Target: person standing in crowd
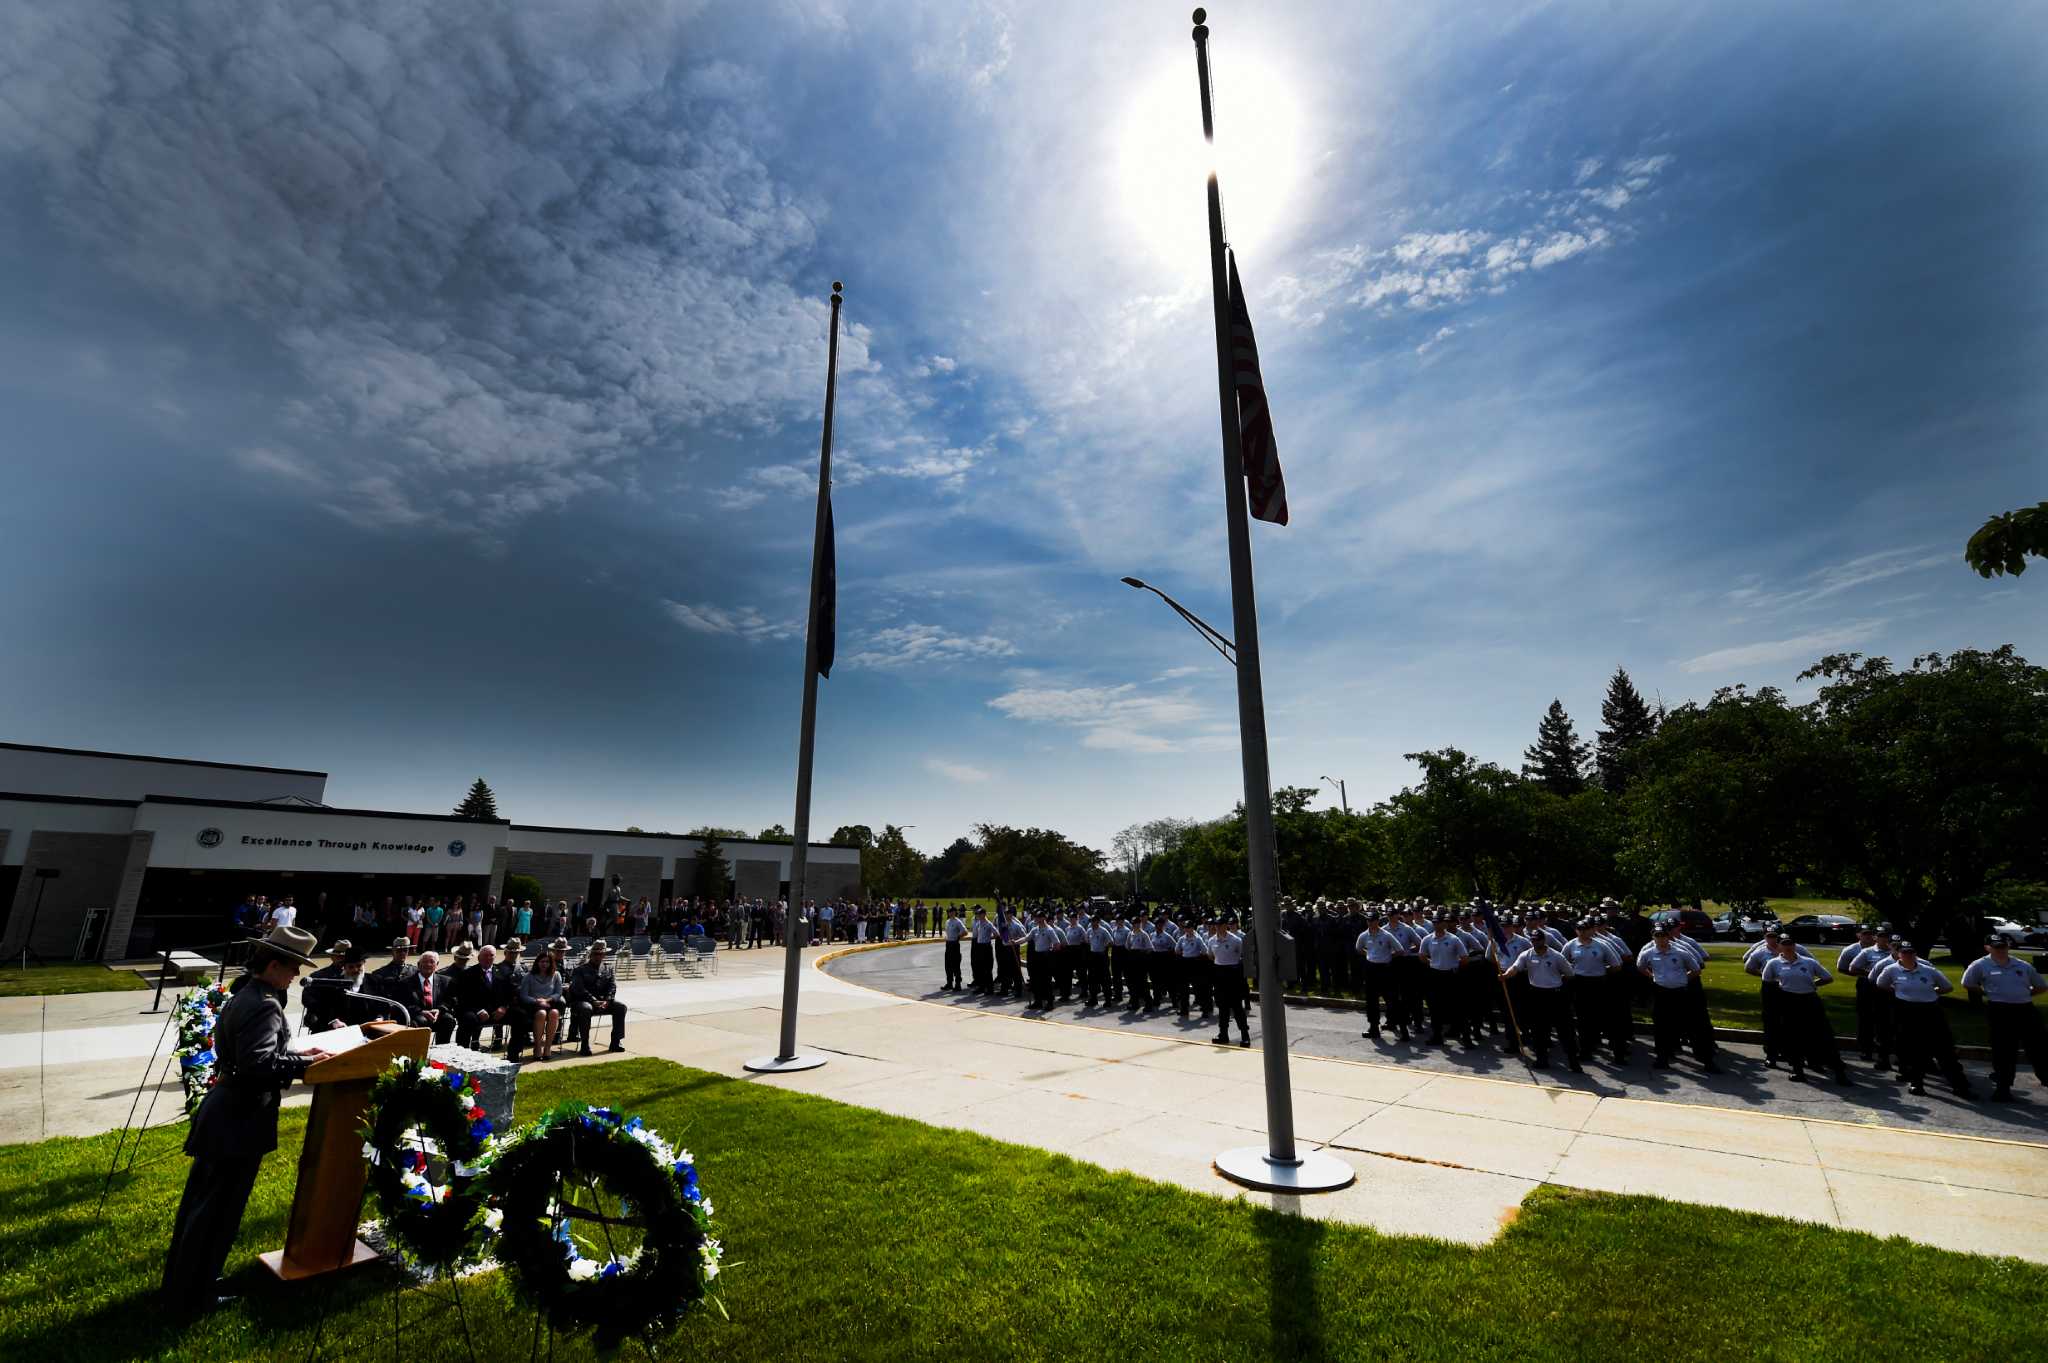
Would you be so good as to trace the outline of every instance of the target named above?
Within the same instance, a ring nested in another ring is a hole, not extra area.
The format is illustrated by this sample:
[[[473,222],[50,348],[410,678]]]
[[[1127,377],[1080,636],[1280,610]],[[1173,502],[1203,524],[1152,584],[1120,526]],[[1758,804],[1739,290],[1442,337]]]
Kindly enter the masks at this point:
[[[1867,973],[1861,969],[1861,956],[1876,943],[1875,926],[1867,921],[1858,925],[1856,940],[1844,946],[1838,955],[1835,970],[1836,975],[1853,980],[1857,1023],[1856,1036],[1858,1049],[1862,1059],[1869,1063],[1874,1057],[1876,1007],[1873,1000],[1874,988]]]
[[[1028,950],[1026,965],[1030,987],[1031,1007],[1039,1011],[1049,1010],[1053,1005],[1053,961],[1060,948],[1060,934],[1041,913],[1036,918],[1027,938]]]
[[[1214,992],[1219,1030],[1214,1043],[1228,1045],[1230,1025],[1235,1020],[1238,1030],[1240,1047],[1249,1048],[1248,1011],[1248,994],[1244,969],[1245,940],[1243,934],[1227,921],[1219,920],[1213,924],[1214,931],[1209,940],[1209,956],[1213,966]]]
[[[998,971],[997,992],[1008,997],[1022,998],[1024,994],[1024,979],[1021,967],[1020,953],[1028,935],[1028,929],[1020,913],[1010,906],[999,906],[997,954]]]
[[[1364,962],[1362,984],[1369,1026],[1360,1036],[1376,1041],[1381,1040],[1382,1013],[1401,1041],[1409,1040],[1405,1014],[1401,1012],[1394,982],[1395,958],[1401,951],[1399,940],[1385,925],[1384,915],[1375,912],[1366,915],[1366,926],[1355,940],[1354,949]]]
[[[1098,914],[1091,914],[1085,932],[1086,961],[1083,989],[1083,1005],[1092,1008],[1101,1006],[1108,1001],[1110,987],[1109,956],[1113,938],[1111,930]],[[1208,1011],[1205,1007],[1204,1013],[1205,1019]]]
[[[346,1021],[346,1007],[341,996],[356,989],[368,953],[345,939],[335,942],[330,949],[331,964],[306,976],[301,985],[304,1022],[308,1031],[328,1030]]]
[[[1627,1065],[1631,1050],[1631,1028],[1626,994],[1614,988],[1622,960],[1613,944],[1597,936],[1595,923],[1588,917],[1577,924],[1574,938],[1566,943],[1562,952],[1572,968],[1570,991],[1581,1056],[1592,1057],[1596,1053],[1598,1040],[1604,1035],[1610,1044],[1615,1065]]]
[[[1777,938],[1778,954],[1760,968],[1764,988],[1778,990],[1779,1052],[1789,1061],[1793,1080],[1803,1080],[1806,1064],[1831,1071],[1838,1085],[1847,1085],[1849,1080],[1817,989],[1831,982],[1834,976],[1809,954],[1802,954],[1796,942],[1772,932],[1771,937]]]
[[[1898,958],[1881,969],[1874,983],[1891,996],[1896,1026],[1900,1074],[1914,1095],[1924,1095],[1924,1078],[1930,1061],[1939,1067],[1958,1097],[1971,1097],[1971,1088],[1957,1058],[1949,1025],[1940,1005],[1940,996],[1952,991],[1953,985],[1940,970],[1920,959],[1912,943],[1897,943]]]
[[[956,910],[947,916],[943,927],[945,980],[941,987],[942,991],[960,991],[963,987],[961,961],[961,943],[968,929]]]
[[[992,971],[994,961],[995,925],[987,921],[986,910],[977,904],[973,909],[972,937],[970,950],[973,979],[973,992],[980,995],[989,995],[994,987]]]
[[[531,901],[524,901],[515,911],[510,935],[522,939],[531,935],[533,930],[533,910]]]
[[[1767,1067],[1775,1068],[1779,1056],[1788,1053],[1783,1031],[1783,1010],[1779,1007],[1781,995],[1777,974],[1764,979],[1760,991],[1760,1008],[1763,1036],[1763,1048]],[[1781,941],[1780,930],[1775,926],[1767,926],[1762,939],[1745,953],[1743,965],[1747,973],[1764,978],[1768,963],[1778,957]],[[1795,954],[1811,956],[1805,949],[1795,944]]]
[[[572,972],[564,995],[573,1015],[572,1032],[581,1038],[580,1055],[592,1055],[591,1035],[596,1016],[608,1016],[611,1021],[609,1051],[624,1051],[623,1041],[627,1007],[616,998],[616,975],[606,966],[607,945],[600,939],[591,944],[585,959]]]
[[[1570,1071],[1583,1074],[1576,1037],[1565,1001],[1564,985],[1573,977],[1573,968],[1566,956],[1551,947],[1549,935],[1538,924],[1531,934],[1528,949],[1520,953],[1501,973],[1502,977],[1515,976],[1526,978],[1528,985],[1522,996],[1528,1011],[1521,1019],[1521,1027],[1534,1058],[1529,1062],[1532,1068],[1548,1068],[1552,1030],[1560,1031]]]
[[[1709,1073],[1720,1073],[1710,1029],[1697,1025],[1689,994],[1689,986],[1697,980],[1701,967],[1691,952],[1673,944],[1671,924],[1660,920],[1652,926],[1652,939],[1637,956],[1636,969],[1653,986],[1652,1007],[1655,1055],[1652,1068],[1669,1069],[1683,1041],[1689,1040],[1702,1069]]]
[[[417,941],[423,949],[431,950],[438,949],[441,944],[441,930],[445,910],[436,897],[422,909],[422,925]]]
[[[1994,1090],[1990,1098],[1998,1102],[2010,1102],[2019,1053],[2023,1050],[2038,1081],[2048,1088],[2048,1042],[2034,998],[2048,988],[2033,965],[2011,955],[2009,938],[1995,933],[1985,938],[1986,954],[1969,964],[1961,978],[1964,989],[1984,1006],[1990,1035]]]
[[[214,1034],[215,1080],[192,1117],[183,1150],[193,1158],[166,1255],[160,1302],[176,1316],[194,1315],[229,1302],[221,1275],[265,1154],[276,1148],[281,1093],[330,1053],[317,1047],[295,1054],[287,1048],[292,1029],[285,1012],[289,989],[301,969],[312,966],[313,934],[287,926],[274,929],[256,945],[244,973],[231,987],[231,998],[218,1017]]]
[[[552,948],[545,948],[536,955],[532,968],[525,973],[520,982],[520,1003],[527,1032],[533,1043],[535,1061],[549,1060],[561,1018],[563,991]],[[516,1037],[507,1058],[516,1063],[518,1046]]]
[[[1440,914],[1433,923],[1431,935],[1422,940],[1421,951],[1428,969],[1426,989],[1431,1029],[1431,1045],[1445,1045],[1447,1033],[1458,1037],[1468,1049],[1477,1042],[1457,1010],[1459,972],[1469,951],[1463,940],[1450,932],[1448,919]]]

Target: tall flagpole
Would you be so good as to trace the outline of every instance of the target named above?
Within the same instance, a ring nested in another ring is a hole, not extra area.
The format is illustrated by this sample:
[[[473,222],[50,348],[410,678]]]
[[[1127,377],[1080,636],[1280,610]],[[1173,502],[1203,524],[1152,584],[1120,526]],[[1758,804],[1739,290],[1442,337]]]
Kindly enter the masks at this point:
[[[818,676],[820,601],[825,570],[824,551],[830,507],[830,469],[836,377],[837,340],[842,284],[834,280],[831,304],[827,386],[825,397],[806,640],[795,811],[791,857],[789,909],[785,916],[785,966],[779,1049],[773,1057],[745,1061],[744,1068],[750,1072],[777,1073],[815,1069],[827,1063],[824,1055],[797,1052],[796,1031],[802,948],[809,933],[803,915],[806,876]]]
[[[1243,776],[1269,1141],[1267,1150],[1249,1147],[1225,1151],[1214,1160],[1217,1170],[1232,1180],[1257,1189],[1281,1192],[1329,1191],[1349,1185],[1355,1177],[1349,1165],[1320,1151],[1301,1156],[1295,1143],[1283,993],[1278,967],[1277,856],[1272,810],[1257,617],[1239,420],[1231,342],[1229,282],[1217,173],[1212,165],[1207,181],[1207,203],[1233,615]],[[1214,147],[1214,128],[1205,11],[1196,9],[1193,18],[1205,142]]]

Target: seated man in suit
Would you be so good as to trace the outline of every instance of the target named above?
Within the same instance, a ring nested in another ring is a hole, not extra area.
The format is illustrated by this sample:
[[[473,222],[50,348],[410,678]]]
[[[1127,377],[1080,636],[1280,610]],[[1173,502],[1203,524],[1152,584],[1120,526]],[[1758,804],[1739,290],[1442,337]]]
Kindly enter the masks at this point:
[[[418,968],[409,979],[408,997],[399,1000],[411,1010],[413,1025],[431,1028],[436,1043],[445,1044],[451,1040],[457,1024],[455,1005],[454,970],[445,975],[438,971],[439,960],[437,952],[427,951],[420,954]],[[455,955],[458,969],[466,968],[469,956],[468,943],[456,947]]]
[[[407,1005],[410,994],[410,979],[416,973],[407,960],[413,946],[406,936],[398,936],[390,946],[391,958],[386,964],[364,975],[358,987],[361,992],[374,994]]]
[[[603,939],[591,943],[584,961],[572,972],[565,993],[573,1015],[572,1034],[581,1037],[581,1055],[591,1055],[591,1033],[594,1016],[609,1015],[612,1021],[610,1051],[622,1051],[626,1009],[616,998],[616,981],[606,962],[607,948]]]
[[[495,1032],[503,1028],[512,1003],[500,975],[493,946],[485,945],[476,950],[476,964],[461,965],[467,954],[465,944],[455,949],[458,968],[451,972],[454,976],[452,1006],[457,1017],[456,1039],[458,1044],[481,1050],[482,1031],[487,1025]],[[510,987],[516,991],[516,979]]]
[[[341,939],[332,945],[332,964],[315,971],[301,982],[305,1026],[310,1031],[323,1031],[354,1021],[350,1005],[344,1001],[347,994],[358,989],[367,952]]]

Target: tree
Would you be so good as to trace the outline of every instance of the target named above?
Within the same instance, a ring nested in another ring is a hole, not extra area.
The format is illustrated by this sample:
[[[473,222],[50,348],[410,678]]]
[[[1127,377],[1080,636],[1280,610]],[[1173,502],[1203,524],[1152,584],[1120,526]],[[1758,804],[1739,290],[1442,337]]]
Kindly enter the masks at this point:
[[[925,856],[907,843],[903,828],[886,824],[882,836],[861,852],[862,881],[871,894],[893,898],[911,894],[919,887],[926,862]],[[835,835],[835,843],[841,840]]]
[[[499,897],[508,902],[530,902],[543,905],[547,902],[544,887],[537,878],[526,874],[512,873],[505,876]]]
[[[2027,557],[2048,557],[2048,500],[2031,507],[2023,508],[1991,517],[1968,541],[1964,555],[1969,566],[1987,579],[2002,574],[2021,575],[2025,570]]]
[[[630,834],[643,834],[645,830],[636,825],[628,824],[623,831]]]
[[[692,830],[683,836],[694,839],[704,839],[746,841],[752,840],[744,830],[707,825],[703,825]]]
[[[701,844],[694,858],[695,875],[694,892],[697,897],[723,902],[731,897],[733,888],[731,872],[721,841],[714,830],[700,830]]]
[[[919,892],[923,897],[954,898],[970,893],[960,879],[961,868],[974,850],[973,844],[962,836],[956,839],[943,850],[939,856],[928,860],[925,864]]]
[[[480,776],[473,784],[464,798],[452,811],[455,816],[480,819],[497,819],[499,816],[493,791]]]
[[[1656,733],[1660,717],[1650,710],[1624,668],[1616,667],[1601,708],[1603,728],[1597,731],[1595,761],[1601,787],[1611,794],[1620,795],[1625,791],[1629,780],[1628,766],[1630,755]]]
[[[1554,698],[1540,722],[1536,744],[1526,749],[1522,775],[1536,779],[1546,790],[1562,797],[1574,796],[1586,787],[1586,768],[1591,756],[1591,748],[1579,740],[1572,722],[1559,699]]]
[[[1053,830],[984,824],[974,826],[978,842],[960,866],[959,877],[973,893],[1000,894],[1006,898],[1079,897],[1093,893],[1100,887],[1103,864],[1102,853],[1080,846]]]
[[[1886,659],[1830,654],[1801,676],[1824,681],[1810,712],[1828,774],[1825,800],[1816,802],[1820,864],[1923,946],[1941,936],[1961,956],[1977,954],[1979,938],[1972,921],[2000,882],[2048,877],[2048,670],[2028,663],[2008,645],[1991,652],[1969,650],[1916,657],[1908,671],[1895,671]]]
[[[1473,895],[1511,903],[1521,898],[1541,864],[1542,849],[1537,837],[1536,812],[1543,789],[1491,763],[1482,764],[1456,748],[1404,755],[1423,769],[1422,783],[1404,790],[1388,803],[1394,817],[1391,851],[1404,885],[1445,898]]]
[[[783,825],[777,823],[764,829],[751,840],[762,843],[770,843],[789,844],[793,843],[793,837]]]
[[[829,840],[831,845],[856,847],[864,850],[876,846],[876,838],[871,828],[866,825],[846,825],[836,829]]]

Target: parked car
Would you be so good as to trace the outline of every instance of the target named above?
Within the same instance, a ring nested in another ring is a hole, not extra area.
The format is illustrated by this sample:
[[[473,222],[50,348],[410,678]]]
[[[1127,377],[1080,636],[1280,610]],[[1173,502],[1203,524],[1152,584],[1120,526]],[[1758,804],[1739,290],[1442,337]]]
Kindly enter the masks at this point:
[[[2007,937],[2012,944],[2020,946],[2037,946],[2048,945],[2048,930],[2038,925],[2031,928],[2014,920],[1998,917],[1987,917],[1979,919],[1979,926],[1982,933],[1987,935],[1997,933]]]
[[[1703,941],[1720,940],[1720,935],[1713,920],[1700,909],[1663,909],[1651,915],[1652,922],[1677,921],[1682,922],[1685,933],[1696,940]]]
[[[1833,914],[1805,914],[1787,921],[1783,929],[1795,942],[1806,944],[1846,943],[1856,939],[1857,920],[1849,916]]]

